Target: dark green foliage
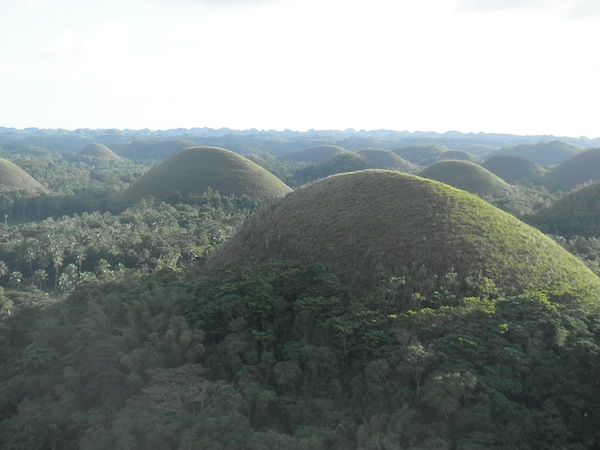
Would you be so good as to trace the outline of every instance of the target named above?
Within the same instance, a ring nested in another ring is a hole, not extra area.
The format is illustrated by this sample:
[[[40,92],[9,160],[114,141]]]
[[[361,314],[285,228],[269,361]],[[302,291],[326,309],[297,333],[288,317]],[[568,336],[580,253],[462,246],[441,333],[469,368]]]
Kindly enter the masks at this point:
[[[562,196],[548,207],[537,212],[536,214],[529,218],[530,222],[543,231],[568,237],[576,235],[591,237],[600,237],[600,183],[596,183]]]

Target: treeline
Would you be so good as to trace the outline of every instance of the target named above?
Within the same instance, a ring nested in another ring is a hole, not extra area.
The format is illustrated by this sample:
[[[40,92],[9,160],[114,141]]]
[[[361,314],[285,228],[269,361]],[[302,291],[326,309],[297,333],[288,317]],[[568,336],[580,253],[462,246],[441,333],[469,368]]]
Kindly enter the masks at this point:
[[[452,448],[571,449],[596,448],[600,445],[600,333],[600,313],[596,301],[562,288],[547,293],[533,292],[505,298],[488,280],[467,284],[461,295],[451,295],[442,290],[428,297],[416,295],[410,307],[396,300],[399,280],[392,278],[371,295],[357,298],[321,266],[304,268],[281,262],[209,275],[198,266],[187,271],[163,270],[150,276],[131,269],[80,283],[64,302],[56,303],[37,295],[15,297],[14,313],[0,322],[0,350],[3,362],[0,374],[0,446],[4,449],[192,449],[196,448],[285,449],[399,449]]]

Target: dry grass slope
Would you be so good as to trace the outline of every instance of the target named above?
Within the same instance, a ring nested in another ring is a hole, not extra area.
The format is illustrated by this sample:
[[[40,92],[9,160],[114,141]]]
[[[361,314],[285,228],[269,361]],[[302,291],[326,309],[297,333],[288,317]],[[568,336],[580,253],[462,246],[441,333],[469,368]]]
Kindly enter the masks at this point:
[[[510,185],[496,175],[479,165],[471,162],[454,160],[440,161],[426,168],[418,174],[420,176],[445,183],[452,186],[478,195],[488,196],[503,196],[511,191]]]
[[[79,155],[84,156],[88,156],[94,158],[98,160],[110,162],[122,162],[123,160],[120,156],[115,153],[109,148],[102,144],[94,143],[85,146],[79,153]]]
[[[292,190],[278,178],[255,163],[231,151],[215,147],[192,147],[184,150],[148,172],[130,186],[122,195],[122,199],[129,202],[152,196],[156,198],[164,198],[177,192],[187,194],[199,194],[206,192],[209,188],[217,191],[224,195],[232,195],[239,196],[246,195],[254,199],[263,200],[275,198],[285,195]]]
[[[47,189],[25,171],[12,162],[5,159],[0,159],[0,192],[12,192],[17,191],[32,194],[39,194],[47,192]]]
[[[221,268],[231,263],[245,264],[272,259],[295,260],[307,265],[316,263],[325,265],[355,292],[366,292],[374,288],[379,279],[405,273],[410,267],[425,267],[428,273],[440,276],[454,270],[460,277],[476,275],[488,276],[507,293],[519,293],[526,289],[543,287],[556,283],[569,283],[579,288],[600,290],[600,280],[577,259],[540,232],[471,194],[431,180],[387,170],[368,170],[332,176],[297,190],[271,204],[255,216],[209,260],[209,268]]]

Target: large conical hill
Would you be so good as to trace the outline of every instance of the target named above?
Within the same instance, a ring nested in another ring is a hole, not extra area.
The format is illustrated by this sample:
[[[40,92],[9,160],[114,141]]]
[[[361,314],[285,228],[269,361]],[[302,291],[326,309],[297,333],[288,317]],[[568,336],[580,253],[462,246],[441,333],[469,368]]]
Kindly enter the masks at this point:
[[[152,169],[131,185],[122,195],[122,199],[126,201],[136,201],[146,197],[164,198],[176,193],[189,194],[200,194],[210,189],[216,190],[223,195],[248,196],[253,199],[262,200],[285,196],[291,189],[278,178],[252,161],[226,149],[214,147],[192,147],[182,151],[158,166]]]
[[[97,143],[93,143],[85,146],[78,154],[81,156],[87,156],[99,161],[110,162],[123,162],[122,158],[105,145]]]
[[[538,182],[544,173],[544,168],[539,164],[534,161],[524,157],[515,155],[497,155],[486,159],[482,166],[509,183]]]
[[[570,283],[577,288],[599,290],[600,280],[583,263],[540,232],[473,195],[441,183],[415,176],[387,170],[368,170],[332,176],[299,189],[276,201],[250,219],[209,261],[208,269],[216,270],[232,263],[246,265],[271,259],[294,260],[306,265],[323,264],[355,292],[367,292],[373,289],[381,278],[405,275],[414,268],[422,268],[433,277],[455,272],[460,279],[469,276],[487,276],[507,293],[519,293],[529,288],[539,288],[558,283]]]
[[[413,145],[400,148],[392,151],[401,157],[413,163],[418,164],[423,166],[431,164],[440,159],[445,152],[449,150],[447,147],[437,144],[423,144],[419,145]]]
[[[545,186],[554,191],[568,191],[586,183],[600,180],[600,148],[583,151],[579,153],[560,164],[545,175],[542,181]]]
[[[420,172],[419,176],[442,182],[457,188],[482,196],[503,196],[507,194],[511,191],[511,186],[499,177],[488,170],[477,164],[465,161],[453,160],[448,160],[435,163]]]
[[[575,235],[600,238],[600,183],[596,183],[569,193],[561,197],[548,207],[539,211],[531,218],[531,222],[538,228],[545,232],[562,235],[568,237]]]
[[[47,189],[24,170],[11,161],[1,158],[0,159],[0,192],[14,192],[16,191],[31,194],[39,194],[47,192]]]

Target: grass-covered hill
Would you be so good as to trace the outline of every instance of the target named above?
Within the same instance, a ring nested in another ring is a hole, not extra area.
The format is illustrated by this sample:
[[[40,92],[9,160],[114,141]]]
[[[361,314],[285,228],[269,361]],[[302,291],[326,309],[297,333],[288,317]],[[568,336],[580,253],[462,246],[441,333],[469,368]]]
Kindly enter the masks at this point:
[[[436,162],[422,171],[418,174],[423,177],[442,182],[460,189],[482,196],[503,196],[511,191],[511,186],[499,177],[488,170],[477,164],[465,161],[451,160]]]
[[[522,144],[514,146],[502,148],[492,152],[487,155],[489,157],[500,155],[504,155],[521,156],[532,160],[544,166],[550,166],[559,164],[567,160],[582,150],[581,148],[564,142],[555,140],[550,142],[541,142],[534,144]]]
[[[485,160],[482,164],[483,167],[490,171],[509,183],[538,182],[541,178],[545,171],[541,165],[530,159],[521,156],[511,155],[496,155]]]
[[[543,184],[553,191],[568,191],[586,183],[592,182],[600,180],[600,148],[583,151],[565,161],[547,173],[542,180]]]
[[[545,232],[562,235],[566,237],[570,237],[575,235],[600,238],[600,183],[596,183],[569,193],[561,197],[548,207],[537,212],[530,220],[535,226]]]
[[[306,265],[323,264],[355,292],[370,291],[383,277],[400,276],[419,293],[435,283],[436,278],[455,272],[459,281],[467,277],[488,277],[507,293],[515,294],[529,288],[542,287],[558,283],[569,283],[578,288],[600,288],[600,280],[583,263],[540,232],[471,194],[432,180],[387,170],[369,170],[333,176],[297,190],[270,205],[255,216],[211,258],[213,270],[231,263],[249,264],[270,259],[294,260]]]
[[[347,150],[341,147],[333,145],[324,145],[320,146],[311,147],[283,154],[278,157],[282,161],[301,163],[321,163],[339,154],[347,152]]]
[[[315,164],[311,164],[297,169],[294,173],[292,178],[294,186],[300,186],[304,184],[336,174],[376,168],[366,157],[360,154],[352,152],[343,152],[323,162]]]
[[[0,192],[13,192],[17,191],[32,194],[39,194],[47,192],[47,189],[25,171],[11,161],[1,158],[0,159]]]
[[[231,151],[215,147],[193,147],[184,150],[158,166],[152,169],[131,185],[122,195],[122,200],[129,202],[136,201],[146,197],[165,198],[176,193],[187,194],[201,194],[211,189],[227,196],[233,195],[238,196],[246,195],[253,199],[262,200],[280,197],[292,190],[278,178],[255,163]]]
[[[127,158],[134,159],[167,159],[173,156],[182,150],[193,146],[192,142],[182,139],[171,139],[157,142],[151,142],[135,141],[125,145],[120,149],[119,154]]]
[[[449,150],[440,155],[440,159],[447,160],[458,160],[467,161],[475,163],[479,163],[480,159],[472,154],[465,151],[459,150]]]
[[[396,154],[388,150],[374,149],[367,148],[369,149],[364,149],[357,152],[358,154],[363,156],[368,159],[373,166],[377,168],[390,169],[408,173],[414,173],[418,171],[417,166]]]
[[[103,144],[93,143],[94,144],[89,144],[82,148],[82,149],[78,154],[81,156],[87,156],[95,159],[100,161],[111,162],[121,162],[124,160],[109,148]]]
[[[449,150],[447,147],[437,144],[424,144],[420,145],[415,145],[403,147],[395,150],[393,152],[405,159],[413,163],[421,165],[429,165],[441,158],[442,154]]]

